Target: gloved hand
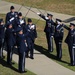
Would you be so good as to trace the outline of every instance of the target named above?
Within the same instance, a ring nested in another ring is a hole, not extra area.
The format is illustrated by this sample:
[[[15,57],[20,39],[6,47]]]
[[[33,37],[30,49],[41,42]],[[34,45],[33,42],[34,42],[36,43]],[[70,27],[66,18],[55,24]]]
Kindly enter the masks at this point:
[[[54,37],[52,36],[51,36],[52,38]]]
[[[40,15],[40,13],[37,13],[37,15]]]

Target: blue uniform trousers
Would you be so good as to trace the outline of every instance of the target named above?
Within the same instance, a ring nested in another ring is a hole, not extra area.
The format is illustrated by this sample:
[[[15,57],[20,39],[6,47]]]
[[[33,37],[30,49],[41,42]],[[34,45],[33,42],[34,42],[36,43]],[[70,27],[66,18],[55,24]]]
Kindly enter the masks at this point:
[[[49,35],[51,34],[47,32],[46,33],[46,37],[48,46],[48,50],[49,52],[53,52],[53,37]]]
[[[24,72],[25,70],[25,52],[20,53],[19,51],[19,66],[18,64],[19,68],[19,72]],[[18,49],[19,49],[19,48],[18,47]]]

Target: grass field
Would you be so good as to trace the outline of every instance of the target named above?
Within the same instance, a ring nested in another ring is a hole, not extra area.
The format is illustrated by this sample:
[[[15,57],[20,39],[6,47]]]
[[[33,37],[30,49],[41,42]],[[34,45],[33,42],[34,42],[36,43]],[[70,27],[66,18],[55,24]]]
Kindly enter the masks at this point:
[[[22,4],[26,6],[31,6],[32,4],[32,7],[40,8],[43,9],[55,12],[62,13],[66,14],[75,15],[75,0],[6,0],[4,1],[14,2],[12,3]]]

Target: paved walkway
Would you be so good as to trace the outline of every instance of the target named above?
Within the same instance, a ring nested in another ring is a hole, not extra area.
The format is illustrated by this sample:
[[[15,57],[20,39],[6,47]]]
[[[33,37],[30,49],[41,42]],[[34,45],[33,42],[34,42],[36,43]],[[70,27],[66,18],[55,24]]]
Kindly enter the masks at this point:
[[[33,72],[38,75],[75,75],[75,72],[68,69],[60,65],[49,58],[39,52],[35,50],[34,55],[35,59],[33,60],[32,60],[28,58],[26,61],[26,69],[27,69]],[[6,14],[8,12],[11,5],[14,5],[17,11],[21,6],[16,4],[15,4],[3,1],[0,1],[0,13],[2,13]],[[63,19],[67,19],[68,18],[73,17],[73,16],[61,14],[55,13],[53,12],[49,12],[53,14],[55,18],[57,17],[63,20]],[[29,17],[38,19],[39,17],[35,14],[30,11],[30,13],[26,16]],[[25,15],[28,10],[23,7],[22,8],[20,11],[22,11],[23,15]],[[18,57],[15,53],[13,56],[13,60],[18,63]],[[39,11],[35,8],[32,8],[32,11],[33,9],[36,13],[37,12]],[[40,10],[43,12],[44,14],[44,10]]]
[[[37,75],[75,75],[75,72],[68,69],[60,65],[49,58],[39,52],[35,50],[34,55],[35,59],[33,60],[32,60],[29,58],[26,59],[26,69],[27,69],[36,74]],[[13,60],[18,63],[18,55],[14,54],[13,56]],[[6,53],[6,52],[5,51],[5,53]]]

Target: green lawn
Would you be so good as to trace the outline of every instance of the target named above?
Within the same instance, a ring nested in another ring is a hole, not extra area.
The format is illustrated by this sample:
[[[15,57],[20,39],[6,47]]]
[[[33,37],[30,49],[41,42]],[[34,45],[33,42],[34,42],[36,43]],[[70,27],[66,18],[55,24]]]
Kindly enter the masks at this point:
[[[33,73],[27,70],[26,69],[27,72],[22,74],[18,72],[18,65],[16,63],[11,66],[7,65],[6,60],[7,59],[2,60],[4,59],[0,59],[0,75],[37,75]]]
[[[63,51],[63,56],[61,61],[59,60],[57,60],[56,55],[55,43],[54,46],[54,50],[52,54],[51,52],[51,54],[47,52],[47,43],[46,39],[45,34],[43,31],[45,26],[45,21],[43,21],[39,20],[36,26],[37,26],[37,29],[38,37],[35,42],[35,48],[38,52],[39,51],[45,55],[49,58],[50,58],[56,62],[74,71],[75,71],[75,67],[69,65],[70,61],[69,54],[67,46],[64,42],[64,40],[68,32],[68,31],[64,29],[64,35],[63,44],[62,49],[63,47],[62,53]],[[9,70],[9,68],[5,67],[4,68],[1,64],[0,67],[1,65],[0,69],[1,68],[0,70],[5,68],[5,71],[8,72],[7,70]],[[0,19],[1,17],[5,19],[5,15],[0,15]],[[18,74],[18,73],[14,71],[10,69],[11,71],[11,73],[15,72],[16,75]],[[35,24],[37,20],[33,19],[33,21]],[[4,72],[3,69],[2,71]],[[29,72],[29,71],[28,70],[28,72]],[[0,75],[1,75],[1,74],[0,73]],[[4,75],[4,74],[3,73],[3,75]],[[10,75],[11,75],[11,74],[10,73]]]
[[[4,1],[14,2],[12,3],[22,4],[26,6],[31,6],[32,4],[32,7],[40,8],[43,9],[55,12],[62,13],[66,14],[75,15],[75,0],[6,0]]]

